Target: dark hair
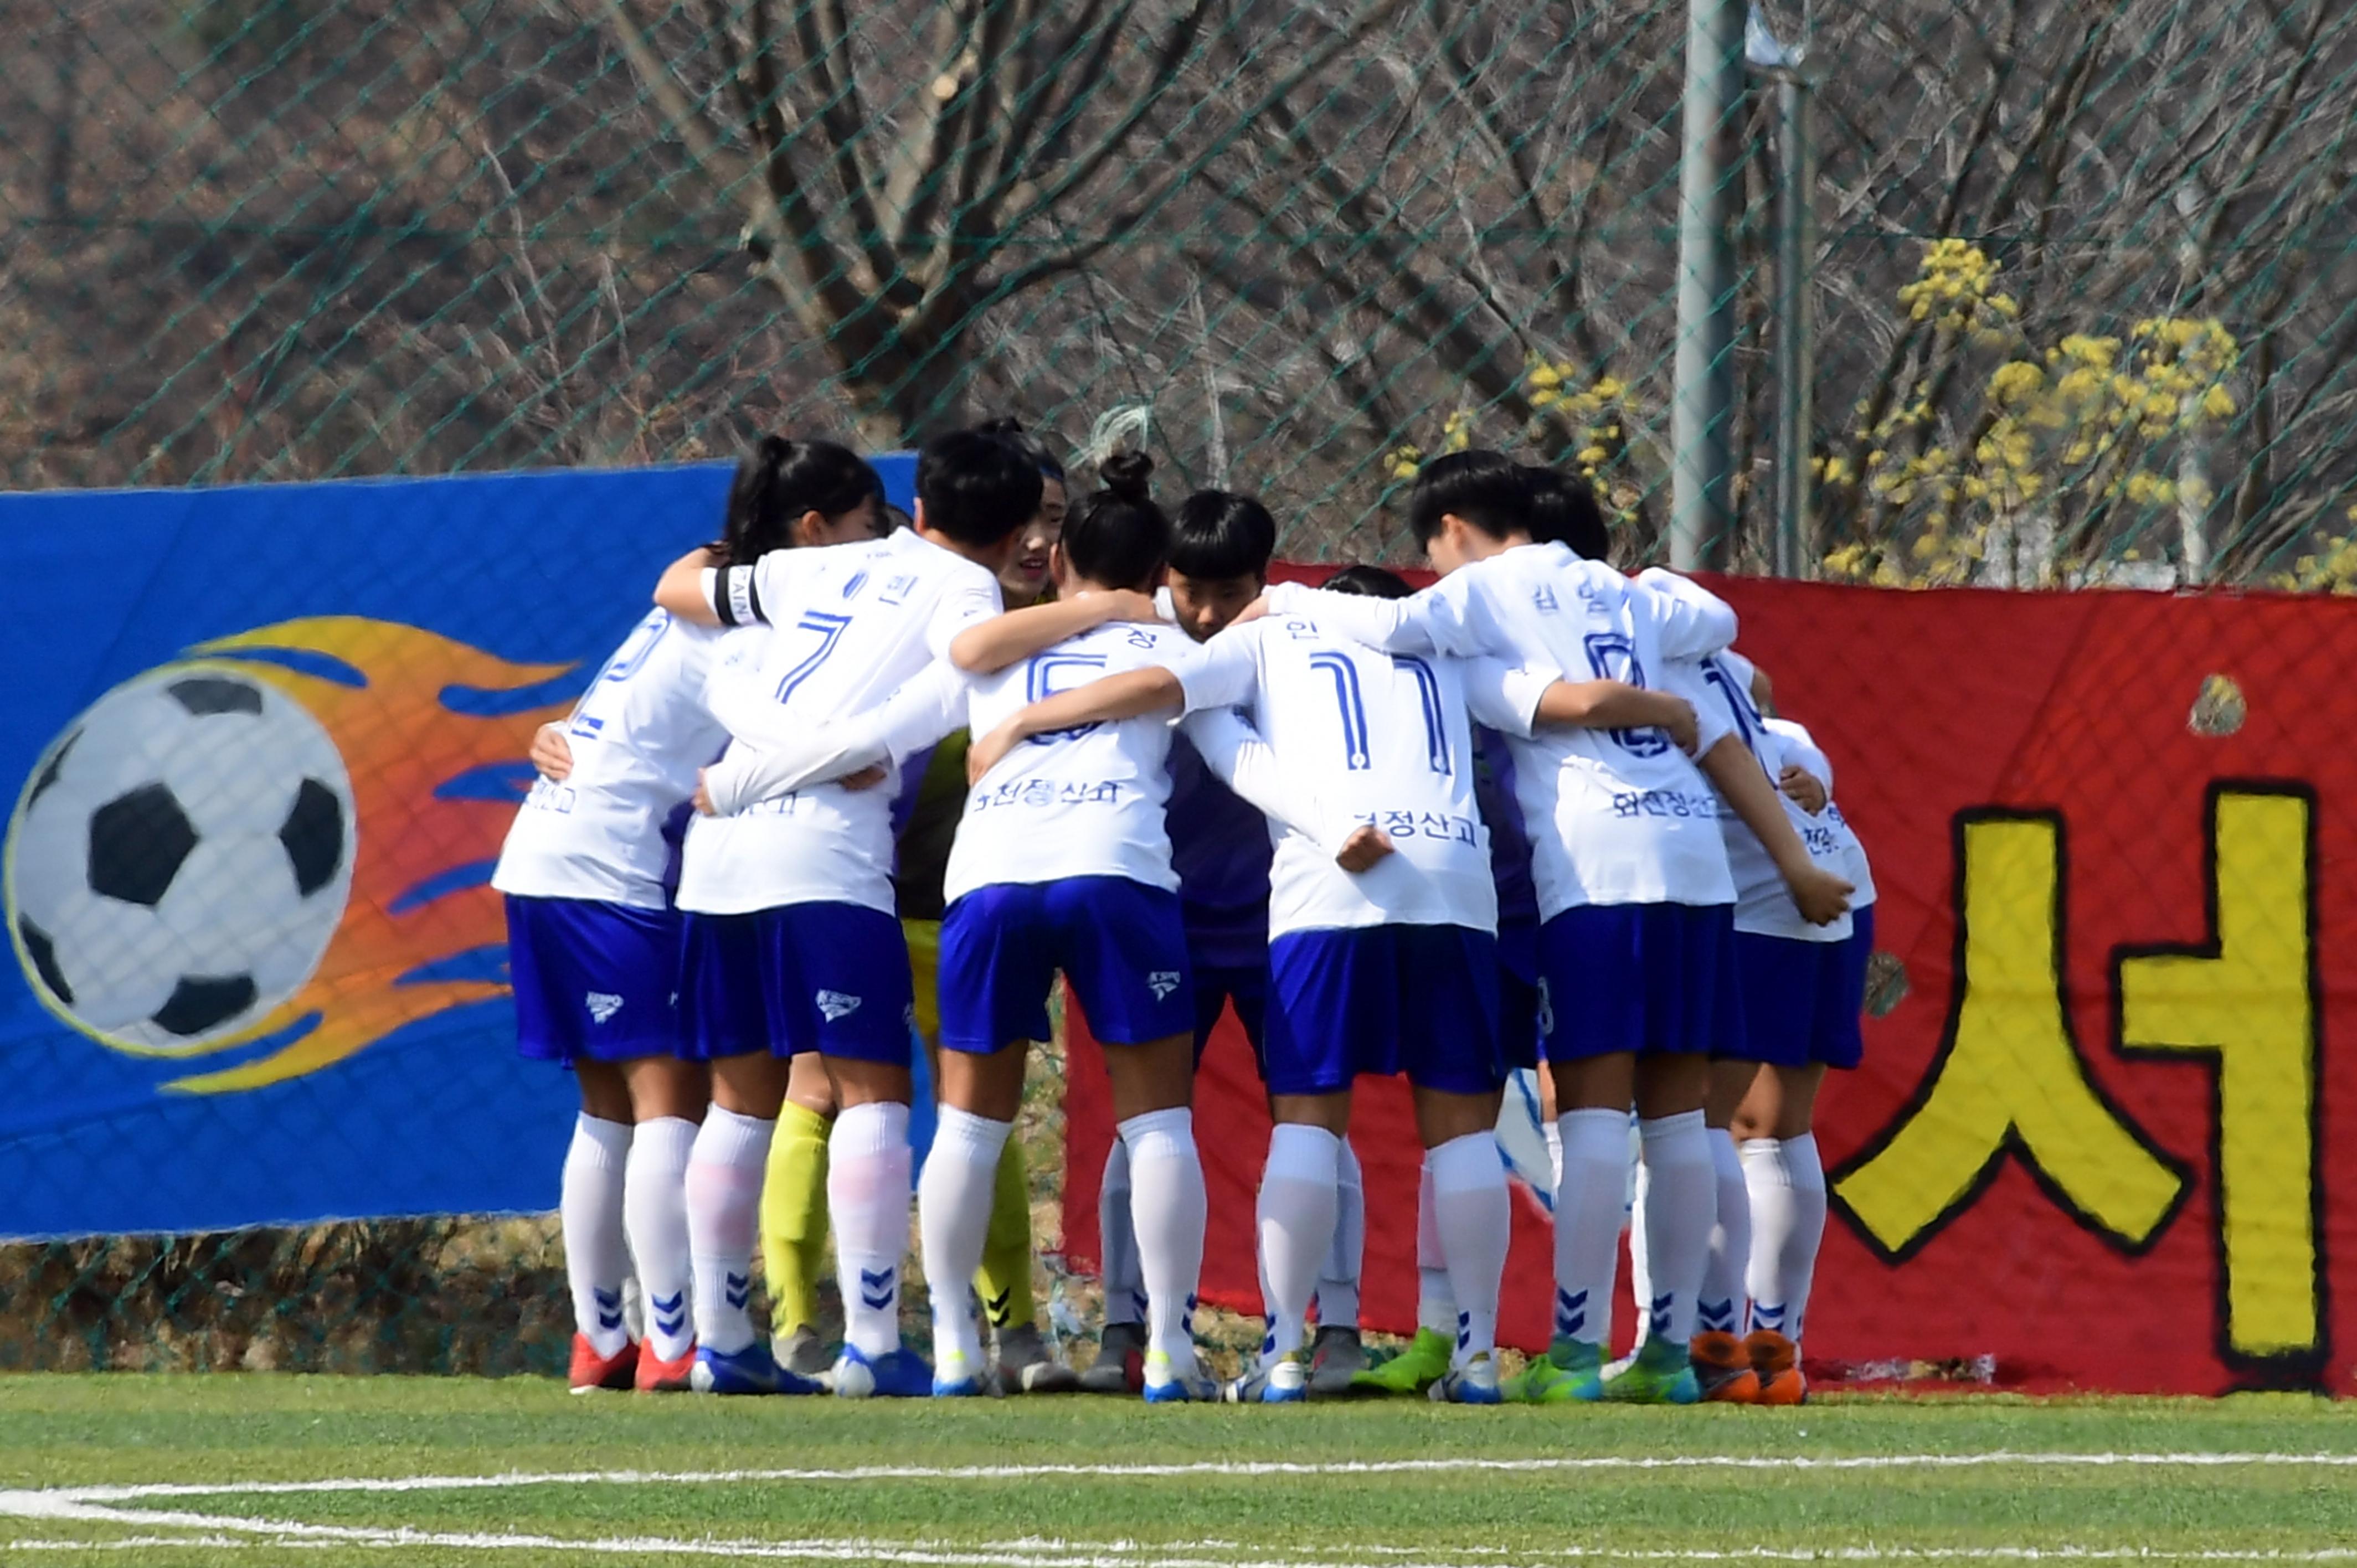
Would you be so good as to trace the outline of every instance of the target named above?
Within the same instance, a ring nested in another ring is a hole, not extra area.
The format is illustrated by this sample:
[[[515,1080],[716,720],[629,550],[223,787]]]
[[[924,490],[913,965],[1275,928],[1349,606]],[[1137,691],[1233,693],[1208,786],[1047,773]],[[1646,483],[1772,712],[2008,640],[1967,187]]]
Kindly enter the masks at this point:
[[[1410,528],[1420,547],[1426,547],[1440,531],[1445,515],[1457,515],[1494,540],[1530,528],[1531,497],[1521,467],[1501,453],[1478,449],[1444,455],[1426,463],[1417,474],[1410,501]]]
[[[1011,416],[999,416],[981,423],[974,427],[976,433],[1001,440],[1015,448],[1044,477],[1062,483],[1066,478],[1066,468],[1037,437],[1028,433],[1019,422]]]
[[[1392,599],[1404,599],[1411,596],[1415,591],[1409,584],[1396,574],[1380,566],[1365,564],[1346,566],[1329,576],[1320,585],[1325,590],[1356,596]]]
[[[1562,542],[1582,557],[1601,562],[1609,559],[1610,537],[1592,489],[1587,481],[1544,466],[1525,466],[1522,470],[1531,496],[1529,532],[1535,542]]]
[[[1120,453],[1108,457],[1098,466],[1102,488],[1089,495],[1065,524],[1060,546],[1075,572],[1091,582],[1115,588],[1145,588],[1169,557],[1173,531],[1169,519],[1151,499],[1146,485],[1154,466],[1151,458],[1141,453]]]
[[[1173,569],[1192,578],[1230,579],[1249,576],[1265,580],[1275,547],[1276,527],[1273,516],[1257,498],[1211,489],[1192,494],[1179,506],[1168,563]]]
[[[972,431],[958,431],[936,438],[921,448],[917,467],[917,489],[927,528],[968,547],[986,547],[997,544],[1038,514],[1044,485],[1039,470],[1003,439]]]
[[[845,446],[827,441],[802,441],[773,435],[764,436],[737,467],[727,502],[722,539],[710,547],[733,565],[749,564],[769,551],[792,544],[791,528],[805,513],[815,511],[831,520],[853,511],[870,499],[881,507],[884,492],[879,478],[866,463]]]

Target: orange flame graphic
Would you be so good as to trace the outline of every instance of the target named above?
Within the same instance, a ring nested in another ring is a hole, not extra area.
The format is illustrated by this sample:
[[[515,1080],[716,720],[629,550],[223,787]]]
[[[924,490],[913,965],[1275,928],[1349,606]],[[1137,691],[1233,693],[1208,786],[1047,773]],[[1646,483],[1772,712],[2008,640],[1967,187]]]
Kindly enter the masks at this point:
[[[305,1075],[346,1058],[405,1024],[461,1004],[503,995],[505,984],[479,979],[397,983],[418,967],[506,940],[502,902],[485,882],[419,900],[414,891],[440,875],[496,859],[514,806],[496,800],[438,799],[437,788],[474,768],[522,759],[538,725],[568,711],[565,703],[501,716],[473,716],[452,710],[442,694],[452,686],[502,693],[532,686],[565,673],[571,664],[519,665],[420,628],[361,617],[326,617],[286,621],[200,645],[190,652],[231,661],[284,691],[319,721],[340,753],[350,779],[358,827],[353,876],[347,906],[319,967],[297,993],[239,1037],[252,1041],[316,1016],[316,1024],[274,1054],[226,1069],[175,1080],[165,1088],[199,1094],[251,1090]],[[321,653],[358,670],[366,684],[355,686],[239,655],[242,650]]]

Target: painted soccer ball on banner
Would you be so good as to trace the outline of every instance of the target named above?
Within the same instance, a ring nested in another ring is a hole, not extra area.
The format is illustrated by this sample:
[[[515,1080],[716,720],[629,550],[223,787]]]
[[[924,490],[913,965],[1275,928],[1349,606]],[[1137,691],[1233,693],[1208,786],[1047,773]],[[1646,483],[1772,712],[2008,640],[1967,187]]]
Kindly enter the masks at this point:
[[[197,1052],[239,1035],[296,993],[318,964],[336,930],[350,891],[356,838],[351,783],[337,750],[317,720],[284,693],[236,669],[181,664],[152,671],[103,695],[51,745],[26,785],[9,828],[5,891],[10,934],[29,982],[53,1010],[107,1044],[133,1052],[169,1056]]]

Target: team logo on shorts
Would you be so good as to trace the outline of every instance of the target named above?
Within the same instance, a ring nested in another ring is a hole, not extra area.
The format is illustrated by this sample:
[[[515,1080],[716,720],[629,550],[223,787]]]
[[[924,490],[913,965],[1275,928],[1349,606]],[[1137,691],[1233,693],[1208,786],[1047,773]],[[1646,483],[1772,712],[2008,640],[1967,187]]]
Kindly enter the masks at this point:
[[[1146,983],[1157,1002],[1165,1000],[1178,987],[1181,978],[1180,972],[1173,971],[1150,972],[1146,978]]]
[[[838,1021],[855,1012],[861,1006],[863,999],[858,996],[823,989],[815,993],[814,1001],[823,1018],[829,1022]]]
[[[599,1025],[605,1024],[621,1009],[624,1004],[624,997],[615,993],[590,992],[585,997],[585,1005],[595,1022]]]

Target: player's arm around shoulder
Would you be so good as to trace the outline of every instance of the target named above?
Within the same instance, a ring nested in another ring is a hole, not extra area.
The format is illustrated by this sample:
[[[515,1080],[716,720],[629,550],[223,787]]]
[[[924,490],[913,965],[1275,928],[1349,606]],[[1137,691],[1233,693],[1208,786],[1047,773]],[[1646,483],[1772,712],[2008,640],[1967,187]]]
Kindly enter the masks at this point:
[[[977,675],[995,672],[1112,621],[1157,624],[1160,619],[1151,596],[1133,590],[1084,593],[1074,597],[1000,613],[965,627],[949,641],[945,657],[960,670]]]
[[[1725,601],[1690,579],[1659,567],[1648,568],[1636,577],[1631,600],[1652,620],[1661,657],[1670,660],[1698,660],[1728,648],[1735,642],[1738,626],[1735,611]]]

